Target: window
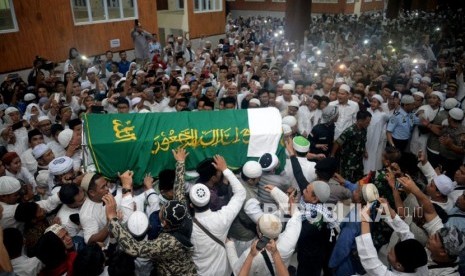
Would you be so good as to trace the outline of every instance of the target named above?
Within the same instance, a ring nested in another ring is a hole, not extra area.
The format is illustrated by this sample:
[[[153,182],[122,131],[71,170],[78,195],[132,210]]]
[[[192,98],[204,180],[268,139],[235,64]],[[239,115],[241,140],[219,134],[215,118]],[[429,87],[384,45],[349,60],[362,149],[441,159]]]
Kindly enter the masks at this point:
[[[73,15],[75,24],[82,24],[104,22],[112,21],[129,20],[137,18],[137,4],[136,0],[71,0],[71,3],[73,11]]]
[[[2,33],[13,32],[18,31],[18,27],[14,10],[14,6],[13,5],[12,0],[0,0],[0,33]]]
[[[365,0],[365,2],[372,2],[372,0]]]
[[[272,2],[279,2],[284,3],[287,1],[285,0],[272,0]]]
[[[222,0],[195,0],[194,3],[194,12],[198,13],[199,12],[205,12],[222,11],[223,7],[222,6]]]
[[[178,0],[177,3],[177,9],[179,10],[183,10],[184,8],[184,0]]]
[[[312,4],[313,3],[323,3],[336,4],[340,1],[338,0],[313,0]]]

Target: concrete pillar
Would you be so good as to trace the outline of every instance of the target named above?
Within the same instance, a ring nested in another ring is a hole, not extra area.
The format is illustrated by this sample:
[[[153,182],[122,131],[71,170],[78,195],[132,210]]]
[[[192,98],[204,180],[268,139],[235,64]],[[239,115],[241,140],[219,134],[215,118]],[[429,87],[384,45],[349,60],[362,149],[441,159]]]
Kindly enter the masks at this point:
[[[299,45],[303,43],[304,32],[308,29],[311,21],[311,10],[312,0],[286,0],[286,17],[285,15],[286,24],[285,35],[288,40],[292,42],[296,42],[297,41],[296,45]]]

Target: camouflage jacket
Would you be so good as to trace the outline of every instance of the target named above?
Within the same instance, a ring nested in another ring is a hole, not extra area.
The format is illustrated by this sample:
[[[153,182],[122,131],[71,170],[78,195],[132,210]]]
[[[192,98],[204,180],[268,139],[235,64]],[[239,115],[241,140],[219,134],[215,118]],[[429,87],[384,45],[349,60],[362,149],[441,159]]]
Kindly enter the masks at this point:
[[[196,268],[192,258],[193,252],[193,247],[187,247],[180,242],[171,234],[163,232],[154,240],[150,240],[136,241],[122,226],[118,221],[112,220],[109,227],[111,233],[118,241],[119,247],[124,250],[127,254],[144,258],[151,258],[154,262],[158,275],[197,275]],[[176,162],[176,168],[175,191],[175,199],[185,203],[185,196],[183,192],[184,184],[184,162]]]

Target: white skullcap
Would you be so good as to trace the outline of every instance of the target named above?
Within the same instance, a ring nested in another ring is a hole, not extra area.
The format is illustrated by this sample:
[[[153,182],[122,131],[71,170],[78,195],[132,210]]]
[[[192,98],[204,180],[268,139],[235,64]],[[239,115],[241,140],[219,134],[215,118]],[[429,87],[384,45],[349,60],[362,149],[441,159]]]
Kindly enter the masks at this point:
[[[270,214],[263,214],[258,221],[258,223],[259,229],[263,236],[267,237],[271,239],[275,239],[278,238],[282,230],[282,224],[280,220],[276,215]]]
[[[53,176],[62,175],[68,172],[73,169],[73,161],[70,157],[64,156],[53,159],[48,166],[50,174],[55,175]]]
[[[133,106],[133,107],[137,105],[137,104],[141,102],[142,98],[141,100],[141,97],[135,97],[131,99],[131,106]]]
[[[88,190],[88,188],[90,184],[91,179],[95,176],[95,173],[93,172],[87,172],[83,177],[81,181],[81,185],[80,185],[86,193]]]
[[[308,151],[310,147],[310,143],[307,139],[302,136],[297,136],[293,138],[293,148],[298,152],[304,153],[308,152]]]
[[[349,86],[346,84],[342,84],[341,86],[340,84],[339,90],[342,90],[340,89],[344,90],[349,93],[351,91]]]
[[[328,106],[324,108],[322,112],[322,119],[323,123],[327,123],[333,120],[337,117],[338,113],[338,107],[336,106]]]
[[[297,123],[297,121],[295,117],[293,116],[288,115],[288,116],[283,117],[282,122],[282,124],[289,125],[287,126],[294,127]]]
[[[464,111],[462,109],[458,108],[451,108],[453,109],[449,110],[449,115],[452,119],[460,121],[461,120],[464,118]]]
[[[431,78],[426,76],[424,77],[423,78],[422,76],[421,81],[429,83],[431,83]]]
[[[64,228],[64,227],[59,224],[54,224],[50,226],[44,231],[44,233],[51,232],[55,234],[57,236],[58,236],[60,231],[66,228]]]
[[[61,146],[66,149],[67,148],[69,144],[72,139],[73,135],[73,130],[69,129],[64,129],[66,130],[61,131],[58,136],[58,140]]]
[[[51,120],[48,116],[44,115],[38,117],[38,122],[47,121],[45,120],[50,120],[51,122]]]
[[[412,79],[416,79],[420,80],[422,77],[420,74],[416,73],[412,75]],[[412,74],[414,71],[417,72],[415,70],[412,70]]]
[[[435,185],[441,194],[446,196],[450,194],[455,188],[455,184],[454,183],[450,178],[443,174],[436,176],[433,179]]]
[[[294,107],[299,108],[299,103],[297,101],[293,100],[288,104],[288,107]]]
[[[289,90],[293,91],[294,90],[294,86],[291,84],[284,84],[283,86],[283,90]]]
[[[139,109],[138,113],[149,113],[152,112],[147,109],[144,108],[140,110]]]
[[[141,70],[137,70],[136,73],[136,75],[144,75],[147,73],[145,71]]]
[[[180,89],[181,90],[187,89],[188,91],[190,88],[190,86],[185,84],[181,86]]]
[[[49,146],[43,143],[42,143],[35,146],[32,151],[32,155],[33,155],[35,159],[38,159],[44,155],[44,154],[50,150]]]
[[[344,78],[336,78],[335,81],[335,83],[344,83],[345,82]]]
[[[260,157],[258,161],[261,166],[263,171],[267,172],[271,171],[276,168],[279,163],[279,160],[275,153],[265,153]]]
[[[372,99],[374,99],[378,100],[381,104],[384,103],[384,100],[381,95],[377,94],[376,94],[372,96]]]
[[[325,182],[321,181],[315,181],[311,183],[313,186],[313,190],[315,194],[316,197],[318,197],[319,201],[322,203],[326,202],[329,198],[330,194],[330,189],[329,185]]]
[[[291,134],[292,132],[292,130],[290,126],[286,124],[282,124],[283,135],[284,134]]]
[[[285,85],[285,81],[283,80],[279,80],[277,83],[277,85],[283,85],[284,86]]]
[[[242,173],[247,177],[252,179],[257,178],[259,178],[262,174],[262,168],[260,164],[256,161],[248,161],[243,165],[242,169]]]
[[[413,104],[415,101],[413,97],[414,96],[408,95],[404,95],[403,97],[402,95],[401,102],[403,104]]]
[[[249,104],[252,103],[256,104],[257,106],[261,106],[261,104],[259,100],[255,98],[251,99],[249,102]]]
[[[149,221],[147,216],[144,212],[140,211],[134,211],[129,217],[127,222],[127,226],[128,230],[132,235],[132,236],[139,237],[144,236],[149,226]]]
[[[210,201],[210,191],[209,189],[206,185],[199,183],[192,186],[189,192],[189,197],[193,205],[197,207],[203,207],[207,205]]]
[[[444,100],[444,96],[442,92],[438,91],[434,91],[430,94],[433,95],[434,95],[438,97],[441,102]]]
[[[413,95],[414,96],[418,96],[424,99],[425,97],[423,92],[417,91],[418,92],[414,92]]]
[[[97,74],[98,73],[98,69],[94,67],[91,67],[87,69],[87,74],[91,74],[92,73]]]
[[[8,107],[5,111],[5,115],[8,115],[15,112],[19,112],[19,110],[17,108],[13,107]]]
[[[458,106],[459,102],[454,98],[449,98],[445,100],[444,105],[444,109],[448,110],[452,110],[451,109]]]
[[[121,83],[126,81],[126,77],[124,77],[120,78],[115,84],[115,87],[118,87],[120,84]],[[81,92],[82,94],[82,91]]]
[[[20,190],[21,189],[21,185],[19,181],[15,178],[10,176],[3,176],[1,177],[0,178],[0,195],[7,195],[12,194]]]
[[[31,93],[28,93],[24,95],[24,101],[32,101],[36,99],[36,96],[35,95]]]
[[[40,170],[35,178],[36,182],[38,187],[41,187],[48,188],[49,170]]]
[[[362,186],[362,195],[364,199],[367,203],[369,203],[373,201],[378,200],[379,196],[379,193],[377,188],[374,184],[370,183],[369,183]]]

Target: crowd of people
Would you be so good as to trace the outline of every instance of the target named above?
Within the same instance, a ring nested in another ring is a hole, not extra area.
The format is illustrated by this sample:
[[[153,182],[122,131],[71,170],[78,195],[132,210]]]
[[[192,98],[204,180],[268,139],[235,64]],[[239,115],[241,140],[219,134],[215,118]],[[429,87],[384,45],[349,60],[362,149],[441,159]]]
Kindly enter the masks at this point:
[[[378,14],[314,16],[300,43],[285,40],[285,19],[267,17],[227,18],[225,36],[216,43],[202,40],[200,48],[194,49],[187,37],[167,36],[165,46],[137,21],[131,36],[134,41],[135,61],[129,61],[125,51],[118,52],[118,62],[111,51],[89,60],[72,47],[61,72],[38,56],[26,81],[11,73],[1,85],[0,172],[0,275],[342,275],[457,275],[465,273],[465,132],[464,115],[465,85],[464,18],[461,12],[446,10],[433,13],[418,11],[402,13],[398,19],[390,20]],[[132,167],[115,179],[83,168],[82,114],[94,113],[219,112],[247,108],[277,108],[281,114],[286,160],[280,159],[275,152],[264,153],[258,160],[249,160],[236,172],[228,168],[228,156],[215,155],[200,162],[187,179],[185,166],[189,149],[173,149],[175,168],[165,168],[156,176],[146,175],[142,183],[134,183]]]

